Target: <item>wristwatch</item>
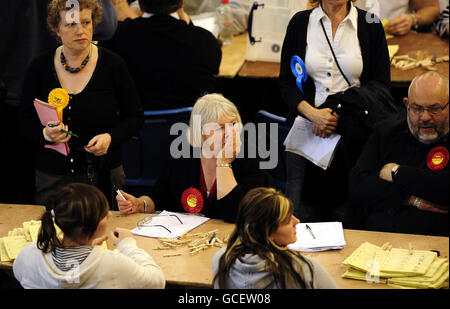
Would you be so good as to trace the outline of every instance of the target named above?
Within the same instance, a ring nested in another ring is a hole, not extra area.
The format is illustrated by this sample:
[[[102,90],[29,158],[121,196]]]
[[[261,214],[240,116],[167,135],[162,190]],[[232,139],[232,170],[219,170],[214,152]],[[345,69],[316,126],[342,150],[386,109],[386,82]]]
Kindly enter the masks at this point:
[[[392,181],[395,182],[395,179],[397,175],[400,165],[394,165],[396,166],[392,167],[391,172]]]
[[[410,16],[411,16],[413,20],[413,24],[412,29],[413,27],[416,31],[419,27],[418,21],[416,15],[417,14],[412,13],[414,14],[410,14]]]

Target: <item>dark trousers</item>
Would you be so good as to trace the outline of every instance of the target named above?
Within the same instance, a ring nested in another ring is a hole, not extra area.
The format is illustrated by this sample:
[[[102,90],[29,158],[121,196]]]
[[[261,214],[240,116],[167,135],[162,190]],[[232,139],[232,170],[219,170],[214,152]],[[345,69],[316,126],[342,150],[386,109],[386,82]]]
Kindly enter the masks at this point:
[[[35,203],[39,205],[43,205],[47,207],[52,195],[61,188],[70,183],[79,182],[93,185],[99,188],[105,195],[109,202],[111,210],[118,210],[117,202],[115,198],[116,194],[112,188],[115,184],[119,189],[123,189],[125,177],[123,166],[121,165],[110,170],[107,176],[109,179],[104,180],[99,173],[95,173],[93,182],[89,181],[86,175],[57,175],[37,170],[36,171],[36,180]]]

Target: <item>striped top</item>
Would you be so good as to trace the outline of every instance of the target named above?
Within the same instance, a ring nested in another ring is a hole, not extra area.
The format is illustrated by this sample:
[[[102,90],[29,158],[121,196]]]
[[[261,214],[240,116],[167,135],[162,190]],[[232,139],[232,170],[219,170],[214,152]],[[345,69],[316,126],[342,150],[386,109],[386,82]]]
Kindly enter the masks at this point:
[[[89,255],[92,251],[93,247],[91,246],[82,246],[78,247],[68,248],[62,247],[56,247],[52,253],[53,261],[59,270],[63,271],[69,271],[74,269],[78,267]]]
[[[449,5],[447,5],[446,9],[443,10],[438,18],[435,23],[435,27],[438,34],[442,37],[447,37],[446,29],[449,23]]]

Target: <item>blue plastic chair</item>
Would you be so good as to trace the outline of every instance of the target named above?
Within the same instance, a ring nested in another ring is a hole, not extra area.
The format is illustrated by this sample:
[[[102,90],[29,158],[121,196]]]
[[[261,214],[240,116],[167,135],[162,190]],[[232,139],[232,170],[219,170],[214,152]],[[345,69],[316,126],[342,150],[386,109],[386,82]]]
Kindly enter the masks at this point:
[[[286,187],[286,158],[285,147],[283,144],[285,140],[290,128],[286,124],[286,118],[278,116],[264,110],[258,110],[256,117],[256,122],[261,124],[262,123],[266,124],[266,147],[270,146],[270,123],[277,123],[278,125],[277,143],[278,149],[278,163],[276,167],[266,171],[274,177],[276,181],[279,188],[284,192]]]
[[[144,111],[144,124],[138,135],[134,136],[127,142],[123,146],[124,169],[126,177],[125,182],[126,190],[136,191],[137,190],[141,193],[146,192],[148,195],[148,189],[153,186],[158,178],[160,173],[166,162],[170,157],[170,144],[177,136],[170,136],[170,129],[173,124],[181,122],[189,126],[189,121],[192,110],[192,106],[174,109],[149,111]]]

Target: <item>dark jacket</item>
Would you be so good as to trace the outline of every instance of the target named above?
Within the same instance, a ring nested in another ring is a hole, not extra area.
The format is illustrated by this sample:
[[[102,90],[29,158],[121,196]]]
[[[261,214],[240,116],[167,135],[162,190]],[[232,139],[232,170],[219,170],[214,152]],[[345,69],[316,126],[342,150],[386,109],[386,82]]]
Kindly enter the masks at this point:
[[[121,144],[133,135],[137,133],[143,123],[143,111],[135,87],[124,62],[119,56],[106,49],[99,48],[99,56],[96,67],[90,80],[80,94],[72,95],[68,105],[63,112],[63,121],[73,133],[77,134],[79,138],[72,137],[69,141],[70,153],[66,156],[45,147],[46,142],[42,134],[43,129],[33,103],[35,98],[46,101],[51,90],[61,87],[54,66],[54,51],[45,54],[35,59],[31,64],[25,78],[24,89],[18,122],[23,134],[31,140],[37,148],[37,163],[36,168],[41,171],[58,175],[79,174],[85,174],[89,165],[84,148],[94,136],[104,133],[110,133],[112,140],[107,155],[93,158],[95,167],[113,168],[122,164]]]
[[[428,145],[421,143],[411,134],[406,121],[386,122],[376,130],[367,143],[357,163],[350,174],[350,197],[352,205],[355,211],[365,223],[365,228],[385,231],[426,234],[448,235],[448,215],[437,214],[419,210],[411,206],[407,206],[408,199],[413,195],[434,203],[447,206],[450,204],[448,191],[449,185],[449,163],[445,165],[443,169],[431,170],[427,164],[427,157],[432,149],[439,146],[449,149],[448,133],[440,142]],[[400,167],[393,183],[382,180],[378,176],[381,169],[386,163],[398,163]]]
[[[221,49],[216,38],[208,31],[204,29],[174,18],[168,15],[155,15],[147,18],[128,19],[119,23],[116,34],[110,41],[102,42],[102,45],[114,51],[123,57],[137,86],[144,110],[170,109],[189,106],[193,106],[197,99],[204,94],[216,92],[216,81],[215,77],[218,73],[221,60]]]

